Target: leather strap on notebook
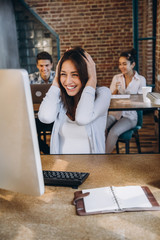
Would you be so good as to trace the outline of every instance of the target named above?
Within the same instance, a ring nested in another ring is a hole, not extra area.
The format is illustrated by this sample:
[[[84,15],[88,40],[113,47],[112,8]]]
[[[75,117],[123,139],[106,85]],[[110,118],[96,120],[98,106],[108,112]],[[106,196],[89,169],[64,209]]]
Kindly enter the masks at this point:
[[[82,199],[90,194],[88,191],[87,193],[83,193],[79,194],[76,198],[75,196],[72,202],[73,205],[76,205],[77,201]]]

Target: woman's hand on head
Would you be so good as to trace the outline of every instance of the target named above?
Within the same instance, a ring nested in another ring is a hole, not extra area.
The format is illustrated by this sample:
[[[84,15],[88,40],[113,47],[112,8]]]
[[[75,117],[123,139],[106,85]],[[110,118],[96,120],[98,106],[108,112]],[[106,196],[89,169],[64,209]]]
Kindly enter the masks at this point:
[[[97,82],[96,67],[95,63],[90,55],[86,52],[85,53],[86,58],[84,58],[86,62],[87,66],[88,74],[88,80],[86,84],[86,86],[90,86],[94,88],[96,88]]]
[[[60,61],[62,59],[60,59],[57,64],[56,69],[55,75],[52,85],[55,86],[60,87],[59,84],[58,77],[58,73]]]

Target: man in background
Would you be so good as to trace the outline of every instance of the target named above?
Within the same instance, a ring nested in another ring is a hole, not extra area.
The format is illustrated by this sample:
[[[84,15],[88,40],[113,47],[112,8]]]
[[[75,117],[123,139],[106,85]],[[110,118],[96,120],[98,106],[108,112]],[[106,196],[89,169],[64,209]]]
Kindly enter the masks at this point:
[[[47,52],[44,51],[39,53],[38,54],[36,58],[36,65],[39,71],[29,74],[30,85],[31,84],[50,84],[52,83],[55,76],[55,71],[51,70],[53,66],[53,63],[51,55]],[[45,123],[40,122],[36,114],[35,116],[36,126],[37,130],[39,146],[40,147],[40,151],[45,154],[49,154],[50,150],[50,148],[46,142],[45,140],[41,139],[41,132],[51,131],[53,124],[53,123],[48,125],[44,124]]]
[[[51,55],[47,52],[44,51],[39,53],[38,54],[36,58],[36,65],[39,71],[29,74],[30,83],[33,84],[45,84],[52,83],[55,76],[55,71],[51,70],[53,66],[53,63]]]

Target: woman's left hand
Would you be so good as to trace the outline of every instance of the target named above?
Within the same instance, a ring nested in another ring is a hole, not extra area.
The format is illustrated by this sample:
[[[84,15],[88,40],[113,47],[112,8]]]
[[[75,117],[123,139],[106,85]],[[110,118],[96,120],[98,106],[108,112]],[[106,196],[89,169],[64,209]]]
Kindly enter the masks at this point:
[[[88,74],[88,80],[86,84],[86,86],[90,86],[94,88],[96,88],[97,82],[96,67],[95,63],[90,55],[86,52],[85,53],[86,58],[84,58],[86,62],[87,66]]]

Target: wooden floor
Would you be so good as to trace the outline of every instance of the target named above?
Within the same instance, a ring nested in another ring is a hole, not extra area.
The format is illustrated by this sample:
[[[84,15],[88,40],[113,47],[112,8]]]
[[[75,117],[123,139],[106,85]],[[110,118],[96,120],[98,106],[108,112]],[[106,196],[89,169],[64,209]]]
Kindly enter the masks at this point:
[[[158,151],[158,141],[157,137],[158,127],[155,122],[154,119],[154,112],[145,111],[143,115],[143,125],[142,129],[139,130],[140,143],[141,147],[141,152],[144,153],[157,153]],[[132,140],[130,142],[130,153],[138,153],[136,145],[135,140],[133,137]],[[125,153],[125,144],[123,143],[119,143],[120,154],[121,153]],[[114,155],[116,152],[116,148],[113,152]]]
[[[158,140],[156,130],[158,133],[158,128],[154,120],[154,112],[152,111],[145,111],[143,115],[143,125],[142,129],[139,130],[140,143],[141,147],[141,152],[144,153],[157,153],[158,151]],[[136,144],[134,138],[132,138],[130,142],[130,153],[138,153]],[[124,153],[125,155],[125,144],[123,143],[119,143],[119,149],[121,154]],[[47,144],[49,145],[50,140],[50,136],[48,136],[47,139]],[[116,149],[113,150],[112,154],[116,154]]]

